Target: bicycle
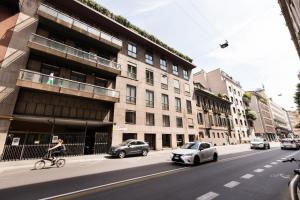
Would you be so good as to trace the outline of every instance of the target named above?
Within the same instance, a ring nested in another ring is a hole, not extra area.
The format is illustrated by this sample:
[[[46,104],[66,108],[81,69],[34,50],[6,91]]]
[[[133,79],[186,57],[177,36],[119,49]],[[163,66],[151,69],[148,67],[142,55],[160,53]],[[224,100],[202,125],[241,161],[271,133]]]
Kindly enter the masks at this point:
[[[56,159],[53,157],[51,155],[51,151],[48,151],[42,158],[41,160],[37,161],[34,165],[34,169],[39,170],[45,168],[47,162],[51,163],[51,165],[49,166],[56,165],[56,167],[60,168],[64,166],[66,162],[66,160],[64,158],[60,158]],[[55,161],[53,160],[55,159]],[[53,162],[54,161],[54,164]]]
[[[300,188],[298,190],[298,185],[300,182],[300,166],[299,164],[299,168],[294,170],[294,175],[292,179],[290,180],[289,185],[289,192],[291,200],[299,200],[300,198],[298,192],[298,191]],[[299,159],[291,158],[289,159],[281,161],[284,162],[300,162],[300,160]]]

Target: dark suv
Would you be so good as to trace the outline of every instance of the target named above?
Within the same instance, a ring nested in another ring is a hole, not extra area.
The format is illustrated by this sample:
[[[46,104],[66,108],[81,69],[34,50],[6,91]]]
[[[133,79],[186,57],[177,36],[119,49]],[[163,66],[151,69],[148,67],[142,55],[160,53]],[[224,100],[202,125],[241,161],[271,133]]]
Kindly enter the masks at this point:
[[[115,156],[121,158],[123,158],[128,155],[138,155],[147,156],[147,155],[149,151],[149,145],[145,142],[139,140],[135,140],[131,139],[129,140],[127,140],[120,144],[121,145],[111,147],[109,153],[111,156]]]

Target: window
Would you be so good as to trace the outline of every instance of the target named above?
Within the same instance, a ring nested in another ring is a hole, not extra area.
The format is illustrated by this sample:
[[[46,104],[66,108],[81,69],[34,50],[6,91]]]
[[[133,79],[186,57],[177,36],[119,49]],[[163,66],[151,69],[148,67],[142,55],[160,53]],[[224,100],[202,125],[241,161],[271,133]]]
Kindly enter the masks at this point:
[[[174,79],[174,92],[178,94],[180,94],[180,84],[179,80]]]
[[[153,108],[154,106],[154,92],[152,91],[146,90],[146,106],[149,107]]]
[[[221,135],[223,139],[224,137],[224,133],[222,131]]]
[[[238,125],[238,121],[235,117],[235,121],[236,125]]]
[[[136,75],[137,70],[136,66],[129,64],[128,63],[128,67],[127,74],[128,78],[135,79],[137,78],[137,73]]]
[[[170,119],[169,115],[164,115],[162,116],[163,120],[163,127],[170,127]]]
[[[230,86],[229,85],[229,90],[231,93],[232,90]]]
[[[181,102],[180,98],[175,97],[175,108],[177,112],[181,112]]]
[[[240,121],[240,125],[243,125],[243,121],[241,119]]]
[[[199,136],[200,138],[204,138],[204,133],[203,132],[199,132]]]
[[[178,66],[177,65],[173,65],[173,74],[178,76]]]
[[[154,84],[154,78],[153,71],[147,70],[146,71],[146,83],[152,85]]]
[[[136,58],[136,56],[137,50],[135,45],[129,43],[128,46],[128,55],[132,57]]]
[[[236,94],[236,89],[233,90],[234,94]]]
[[[217,137],[220,138],[220,135],[218,131],[217,133]]]
[[[196,95],[196,106],[200,107],[201,103],[200,105],[200,96]]]
[[[209,115],[209,124],[210,126],[214,126],[213,119],[212,115]]]
[[[198,113],[197,116],[197,120],[199,125],[203,125],[203,117],[202,113]]]
[[[136,112],[135,111],[131,111],[127,110],[125,116],[125,123],[128,124],[136,124]]]
[[[212,134],[213,134],[213,138],[217,137],[216,136],[214,131]]]
[[[146,125],[150,126],[154,126],[155,124],[154,118],[154,114],[152,113],[146,113]]]
[[[240,92],[238,90],[238,96],[240,96]]]
[[[205,134],[209,139],[211,137],[210,134],[211,133],[207,130],[205,133]]]
[[[166,60],[162,59],[160,59],[160,68],[165,71],[167,71],[167,64]]]
[[[191,142],[195,141],[195,135],[189,135],[189,142]]]
[[[176,117],[176,125],[178,128],[182,128],[183,126],[182,118],[180,117]]]
[[[236,110],[234,106],[233,108],[233,112],[236,113]]]
[[[168,79],[167,75],[162,74],[161,77],[161,87],[162,89],[166,89],[167,91],[168,87]]]
[[[245,119],[244,122],[245,126],[247,126],[247,123]]]
[[[95,80],[94,84],[97,86],[103,87],[107,87],[108,85],[108,81],[104,79],[96,77],[95,76]]]
[[[145,62],[148,64],[153,65],[153,57],[152,53],[147,52],[145,55]]]
[[[162,109],[165,110],[169,110],[169,106],[168,95],[164,94],[162,94],[162,101],[161,99],[162,103]]]
[[[189,84],[185,83],[185,94],[186,96],[190,96],[190,88]]]
[[[233,97],[231,97],[231,101],[233,104]]]
[[[136,88],[135,86],[127,85],[127,93],[126,102],[132,104],[136,104]]]
[[[188,118],[187,120],[188,122],[188,126],[189,128],[193,128],[194,127],[194,123],[192,118]]]
[[[191,101],[187,100],[186,101],[187,113],[190,114],[192,114],[192,108]]]
[[[240,105],[243,106],[242,100],[241,102],[240,100]]]
[[[70,79],[76,81],[85,83],[86,81],[86,75],[85,74],[73,71],[71,71]]]
[[[125,141],[131,139],[137,139],[137,134],[135,133],[123,133],[123,139],[122,137],[123,141]]]
[[[189,79],[188,70],[184,69],[183,70],[183,75],[184,79],[188,80]]]

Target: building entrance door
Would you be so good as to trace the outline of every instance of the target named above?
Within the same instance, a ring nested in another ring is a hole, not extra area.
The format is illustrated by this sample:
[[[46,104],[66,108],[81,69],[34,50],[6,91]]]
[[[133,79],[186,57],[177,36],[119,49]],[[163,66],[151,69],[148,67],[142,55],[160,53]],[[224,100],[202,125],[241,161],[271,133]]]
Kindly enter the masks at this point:
[[[109,149],[111,146],[112,137],[110,133],[104,132],[96,132],[95,135],[95,142],[94,147],[95,151],[94,152],[95,154],[106,153],[110,150]]]
[[[144,137],[145,142],[146,142],[148,143],[151,150],[155,150],[156,148],[156,135],[154,134],[145,134]]]
[[[165,148],[170,148],[171,146],[171,134],[162,134],[162,147]]]
[[[94,152],[95,136],[95,131],[91,130],[88,130],[86,133],[85,141],[84,152],[85,155],[93,154]]]

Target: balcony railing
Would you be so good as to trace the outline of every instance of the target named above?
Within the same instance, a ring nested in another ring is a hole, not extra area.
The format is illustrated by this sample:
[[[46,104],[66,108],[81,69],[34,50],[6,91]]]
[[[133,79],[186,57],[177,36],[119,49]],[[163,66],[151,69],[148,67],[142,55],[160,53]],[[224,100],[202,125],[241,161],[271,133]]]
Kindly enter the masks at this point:
[[[35,43],[54,50],[64,53],[68,55],[74,56],[79,58],[85,60],[102,65],[111,68],[118,70],[122,69],[121,68],[121,65],[117,63],[107,59],[100,57],[95,54],[83,51],[75,48],[56,41],[47,38],[36,34],[32,34],[30,40],[30,42]]]
[[[85,31],[89,34],[96,36],[98,39],[102,39],[107,41],[118,46],[122,47],[122,42],[121,40],[110,35],[98,29],[87,24],[72,17],[68,15],[49,6],[50,5],[41,4],[38,10],[39,13],[45,13],[53,18],[53,20],[58,21],[62,21],[67,24],[70,27],[78,28]]]
[[[59,87],[59,88],[63,88],[75,90],[77,91],[91,93],[95,95],[108,96],[108,97],[119,98],[119,92],[111,89],[85,83],[75,81],[58,77],[48,75],[28,70],[20,70],[19,76],[18,79],[21,80],[31,81],[32,82],[42,84]]]

